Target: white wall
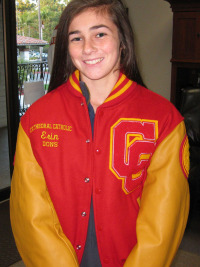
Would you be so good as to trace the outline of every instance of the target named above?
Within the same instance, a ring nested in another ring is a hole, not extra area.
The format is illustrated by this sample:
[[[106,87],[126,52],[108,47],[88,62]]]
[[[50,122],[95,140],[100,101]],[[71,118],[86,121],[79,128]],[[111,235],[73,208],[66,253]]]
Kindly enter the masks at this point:
[[[171,8],[169,3],[163,0],[124,0],[124,2],[129,9],[129,17],[135,33],[137,54],[140,68],[144,81],[147,87],[168,99],[170,99],[171,77],[171,65],[170,61],[172,52],[172,37],[173,15]]]
[[[4,64],[4,59],[3,42],[3,33],[2,16],[2,4],[0,4],[0,127],[8,126],[7,125],[7,121],[6,108],[6,104],[5,87],[5,81]]]

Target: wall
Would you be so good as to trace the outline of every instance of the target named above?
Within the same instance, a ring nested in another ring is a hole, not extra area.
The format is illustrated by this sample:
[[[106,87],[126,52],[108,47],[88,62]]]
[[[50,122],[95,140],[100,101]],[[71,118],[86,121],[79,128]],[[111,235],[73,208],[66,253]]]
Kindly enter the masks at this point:
[[[0,127],[4,127],[7,126],[7,121],[6,108],[6,104],[5,87],[5,81],[4,64],[4,58],[3,41],[3,33],[2,16],[2,4],[0,1]]]
[[[144,81],[148,88],[162,95],[168,99],[170,99],[171,75],[171,65],[170,61],[171,57],[172,27],[172,17],[173,15],[169,3],[163,0],[123,0],[129,9],[129,16],[135,32],[137,53],[140,67]],[[1,16],[2,12],[0,3],[0,80],[0,127],[7,125],[6,124],[6,104],[5,95],[4,72],[3,52],[2,37],[2,18]]]
[[[129,17],[132,25],[134,29],[136,40],[136,46],[139,64],[142,75],[145,83],[148,88],[154,91],[168,99],[170,99],[171,77],[171,65],[170,61],[172,52],[172,38],[173,14],[169,3],[163,0],[124,0],[125,5],[129,8]]]

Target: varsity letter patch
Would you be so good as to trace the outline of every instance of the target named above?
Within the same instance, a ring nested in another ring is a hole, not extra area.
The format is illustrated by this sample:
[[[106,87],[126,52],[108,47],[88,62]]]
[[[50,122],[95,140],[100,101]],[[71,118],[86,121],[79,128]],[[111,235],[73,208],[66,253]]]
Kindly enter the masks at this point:
[[[156,142],[158,138],[158,122],[153,120],[148,120],[129,118],[121,118],[111,127],[110,140],[110,156],[109,167],[112,172],[116,177],[122,181],[122,189],[127,195],[135,190],[140,186],[142,182],[149,162],[152,154],[155,148]]]

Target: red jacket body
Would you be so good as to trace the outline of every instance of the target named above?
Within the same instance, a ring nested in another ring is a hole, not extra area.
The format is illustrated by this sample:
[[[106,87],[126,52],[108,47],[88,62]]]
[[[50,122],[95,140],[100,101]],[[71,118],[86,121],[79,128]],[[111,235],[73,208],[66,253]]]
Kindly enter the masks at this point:
[[[44,96],[31,106],[21,120],[21,125],[30,142],[34,157],[42,169],[47,188],[63,231],[75,249],[79,262],[81,261],[86,240],[91,200],[93,199],[95,223],[98,247],[102,266],[116,267],[122,266],[137,243],[137,237],[136,224],[142,198],[144,184],[148,176],[148,167],[150,166],[152,157],[159,146],[175,129],[184,120],[171,103],[156,94],[121,75],[117,84],[105,102],[96,111],[93,137],[87,105],[79,87],[78,74],[74,73],[68,81],[60,87]],[[180,154],[179,162],[184,173],[184,163]],[[161,154],[160,157],[170,157],[170,155]],[[158,195],[162,196],[162,186]],[[181,151],[181,146],[177,149]]]

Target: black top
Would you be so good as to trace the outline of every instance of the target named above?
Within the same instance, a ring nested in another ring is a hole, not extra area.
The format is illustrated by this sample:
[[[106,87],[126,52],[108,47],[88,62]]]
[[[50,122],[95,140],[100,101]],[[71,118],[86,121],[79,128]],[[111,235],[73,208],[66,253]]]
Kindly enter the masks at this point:
[[[97,245],[97,241],[95,227],[94,215],[93,204],[93,200],[91,199],[90,215],[89,220],[87,236],[86,242],[82,259],[80,266],[81,267],[101,267],[101,264]],[[83,95],[85,96],[88,107],[88,109],[91,125],[92,131],[92,135],[93,133],[94,127],[94,123],[95,115],[94,110],[91,104],[90,103],[90,95],[86,85],[84,82],[80,81],[80,85]]]

